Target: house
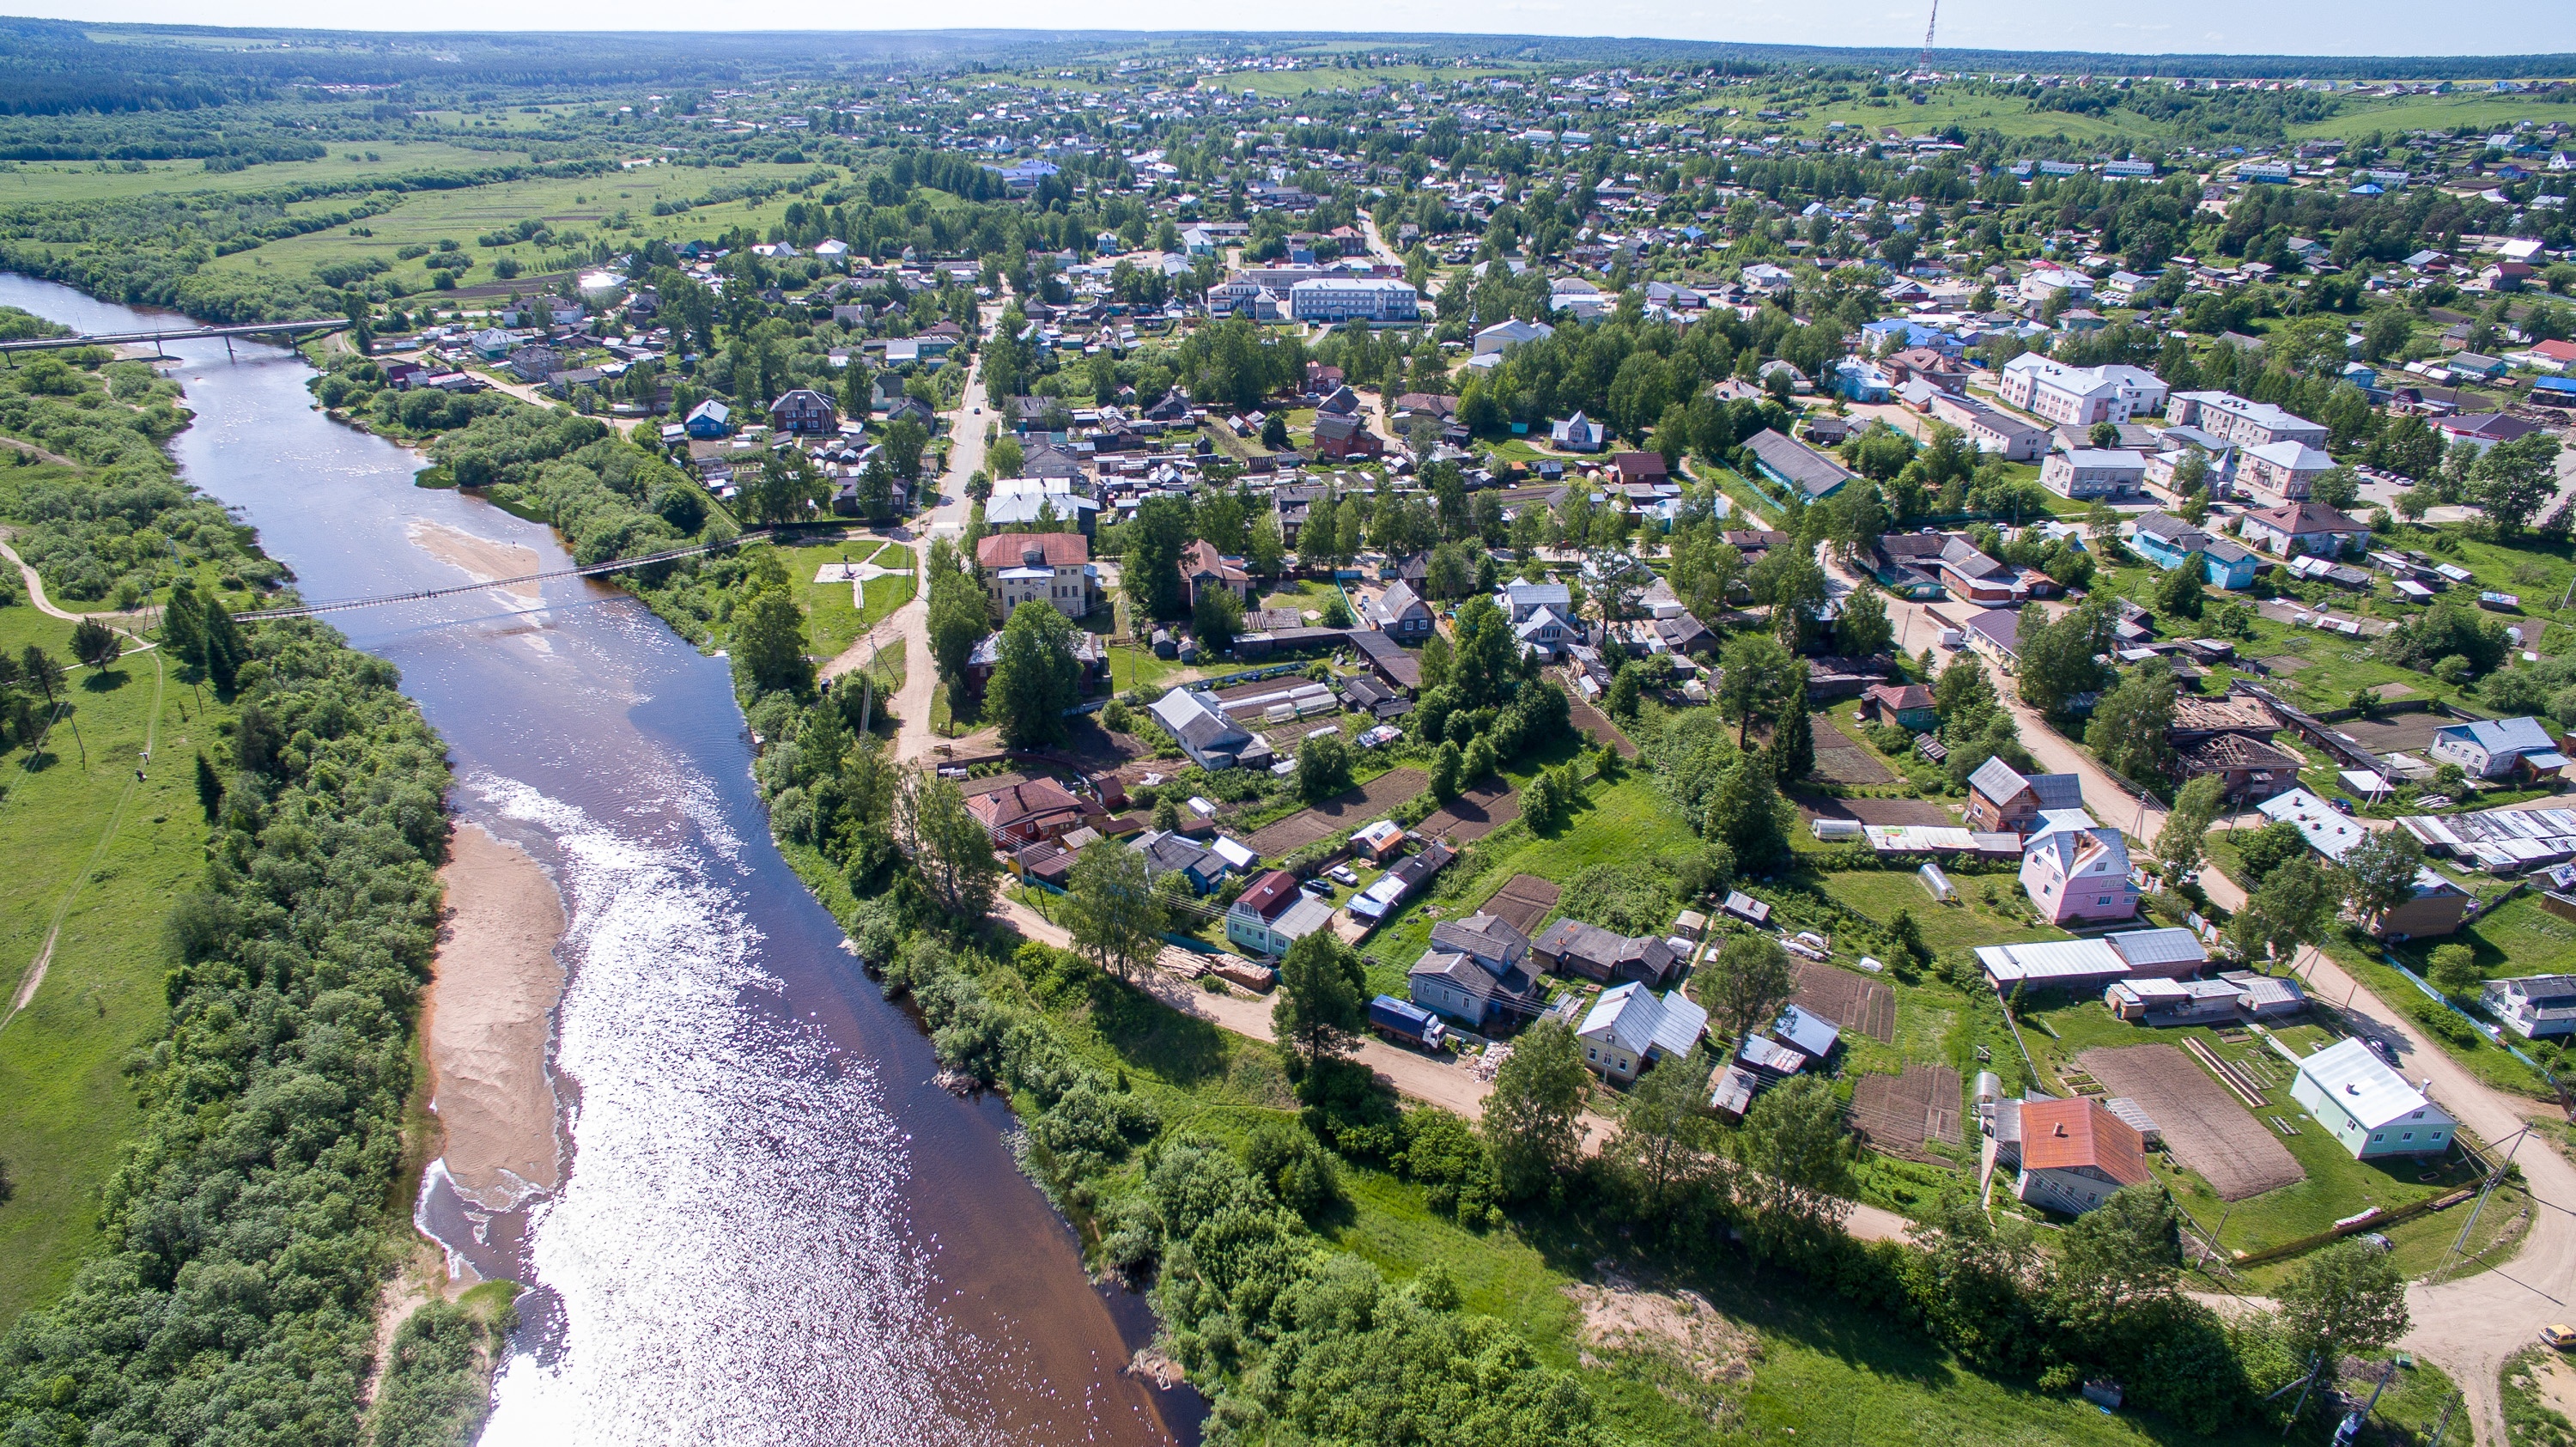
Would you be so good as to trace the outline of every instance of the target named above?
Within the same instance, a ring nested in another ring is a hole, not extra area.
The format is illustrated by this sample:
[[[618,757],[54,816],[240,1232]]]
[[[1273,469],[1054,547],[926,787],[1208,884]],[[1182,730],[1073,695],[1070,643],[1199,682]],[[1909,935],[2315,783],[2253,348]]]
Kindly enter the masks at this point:
[[[1302,890],[1293,875],[1274,869],[1255,878],[1227,911],[1225,921],[1228,940],[1259,955],[1282,956],[1300,938],[1329,926],[1334,906]]]
[[[699,404],[686,415],[683,425],[688,436],[694,440],[715,440],[729,436],[732,430],[730,419],[730,407],[725,402],[711,399]]]
[[[1864,717],[1875,717],[1882,722],[1892,723],[1918,732],[1937,728],[1939,719],[1931,688],[1918,684],[1878,684],[1865,689],[1862,694],[1861,712]]]
[[[1590,924],[1560,917],[1533,942],[1533,950],[1546,968],[1600,980],[1629,980],[1654,985],[1663,985],[1682,963],[1665,939],[1624,937]]]
[[[1414,286],[1400,278],[1332,276],[1295,281],[1288,288],[1290,318],[1300,322],[1313,322],[1329,326],[1355,320],[1377,323],[1418,321],[1420,314],[1419,294]]]
[[[1426,640],[1433,630],[1434,620],[1431,610],[1417,595],[1410,583],[1396,582],[1362,606],[1362,611],[1369,626],[1399,639],[1414,641]]]
[[[2444,936],[2457,932],[2471,904],[2468,894],[2428,866],[2418,870],[2413,897],[2376,918],[2362,921],[2374,934],[2391,941]],[[2272,822],[2289,822],[2298,826],[2311,848],[2328,861],[2337,861],[2370,832],[2364,825],[2328,806],[2324,800],[2302,788],[2293,788],[2256,806]]]
[[[1384,455],[1386,443],[1359,417],[1318,412],[1314,427],[1313,444],[1318,457],[1334,459],[1372,458]]]
[[[1530,942],[1516,929],[1496,916],[1480,913],[1464,919],[1442,921],[1434,927],[1429,945],[1408,973],[1408,998],[1478,1029],[1500,1012],[1530,1017],[1542,1009],[1545,991],[1530,960]]]
[[[1183,552],[1178,564],[1184,581],[1186,602],[1194,610],[1202,588],[1220,587],[1232,592],[1240,602],[1248,606],[1251,600],[1251,579],[1241,560],[1222,556],[1207,540],[1195,540]]]
[[[2132,526],[2130,541],[2134,551],[2168,572],[2199,556],[2205,580],[2211,586],[2237,591],[2250,586],[2259,569],[2256,555],[2230,540],[2204,532],[2181,519],[2159,511],[2139,515]]]
[[[1497,601],[1502,607],[1508,622],[1516,626],[1526,622],[1543,608],[1561,616],[1572,613],[1570,590],[1566,584],[1557,582],[1533,583],[1515,580],[1505,585]]]
[[[1553,609],[1541,608],[1513,628],[1514,635],[1525,651],[1533,651],[1543,660],[1554,661],[1583,637],[1581,629]]]
[[[2156,1026],[2278,1018],[2299,1013],[2307,1007],[2306,996],[2295,979],[2239,970],[2222,972],[2214,979],[2182,980],[2159,978],[2126,979],[2112,984],[2103,995],[2104,1003],[2116,1018]]]
[[[1982,608],[1968,616],[1962,629],[1968,647],[1995,660],[2008,675],[2018,668],[2018,638],[2023,616],[2020,610],[2009,607]]]
[[[2298,788],[2302,758],[2263,739],[2237,733],[2217,733],[2176,746],[2176,775],[2183,781],[2210,774],[2221,779],[2225,801],[2232,805],[2257,803]]]
[[[1398,907],[1425,883],[1455,858],[1455,851],[1443,841],[1435,840],[1416,853],[1403,858],[1348,902],[1347,908],[1355,919],[1374,924]]]
[[[1041,840],[1056,838],[1082,825],[1087,811],[1083,802],[1054,779],[1039,777],[967,799],[967,808],[987,830],[998,848],[1016,849]]]
[[[2366,1160],[2395,1156],[2438,1155],[2448,1150],[2456,1125],[2455,1119],[2403,1079],[2360,1038],[2353,1037],[2300,1059],[2290,1094],[2356,1158]]]
[[[1606,441],[1606,432],[1599,424],[1588,419],[1580,410],[1570,417],[1550,425],[1550,443],[1558,449],[1571,452],[1588,453],[1599,451]]]
[[[1555,329],[1547,323],[1508,319],[1483,328],[1474,334],[1472,354],[1476,356],[1498,355],[1515,345],[1543,339],[1553,335]]]
[[[1026,846],[1010,854],[1009,867],[1014,877],[1024,881],[1049,885],[1060,890],[1065,888],[1072,868],[1078,858],[1078,851],[1067,848],[1060,840],[1046,839]],[[1076,831],[1096,839],[1099,835],[1087,830]]]
[[[562,367],[562,356],[553,349],[540,345],[528,345],[517,348],[509,354],[505,365],[524,383],[543,383]]]
[[[976,560],[985,573],[988,599],[1005,619],[1022,601],[1045,600],[1067,617],[1079,621],[1100,602],[1096,568],[1088,559],[1088,539],[1078,533],[1049,533],[994,534],[978,540]]]
[[[1661,452],[1629,451],[1612,454],[1611,463],[1621,483],[1632,488],[1640,485],[1661,487],[1669,483],[1669,468]]]
[[[2209,959],[2205,945],[2192,929],[2177,926],[2125,931],[2094,938],[1977,947],[1975,953],[1985,979],[1999,991],[2022,985],[2037,990],[2065,990],[2081,993],[2096,992],[2119,980],[2180,978],[2197,974]]]
[[[1657,998],[1644,983],[1630,982],[1603,992],[1574,1033],[1584,1047],[1586,1063],[1614,1084],[1632,1081],[1653,1061],[1687,1056],[1706,1030],[1707,1011],[1675,990]]]
[[[2080,810],[2083,806],[2080,774],[2022,776],[2000,759],[1990,759],[1971,776],[1965,815],[1966,826],[1970,831],[2027,835],[2036,832],[2042,813],[2053,810]]]
[[[1144,856],[1149,879],[1157,879],[1168,874],[1179,874],[1196,896],[1215,892],[1230,871],[1229,862],[1220,854],[1175,831],[1149,830],[1129,843],[1128,848]]]
[[[1099,634],[1075,629],[1068,648],[1076,665],[1077,686],[1081,697],[1091,697],[1106,691],[1111,685],[1109,657]],[[970,654],[963,672],[963,681],[973,697],[981,699],[999,663],[1002,635],[999,630],[985,634]]]
[[[2100,826],[2081,808],[2042,810],[2036,831],[2025,838],[2020,881],[2044,921],[2057,926],[2134,918],[2140,891],[2130,876],[2130,860],[2126,842],[2119,830]]]
[[[2523,1036],[2532,1039],[2576,1033],[2576,974],[2512,977],[2488,981],[2482,989],[2481,1002],[2489,1013]]]
[[[2293,548],[2304,554],[2326,557],[2367,550],[2371,535],[2369,527],[2336,509],[2312,502],[2300,502],[2244,513],[2240,533],[2248,543],[2278,556],[2291,557]]]
[[[2076,1215],[2089,1212],[2118,1190],[2151,1181],[2140,1132],[2095,1100],[2080,1098],[2064,1100],[2025,1100],[2018,1103],[2020,1173],[2014,1195],[2025,1203]]]
[[[2514,441],[2539,429],[2537,424],[2529,420],[2503,413],[2460,414],[2442,419],[2434,424],[2448,446],[2465,442],[2483,452],[2497,443]]]
[[[839,424],[837,407],[827,396],[811,388],[794,388],[782,394],[770,404],[768,411],[772,428],[781,433],[806,434],[829,434],[837,431]]]
[[[1205,690],[1175,689],[1149,707],[1149,712],[1195,764],[1215,772],[1237,766],[1266,766],[1271,752],[1267,743],[1230,721],[1215,695]]]
[[[2074,500],[2123,500],[2139,495],[2145,482],[2146,460],[2142,453],[2121,449],[2087,448],[2049,453],[2042,467],[2039,481],[2052,491]]]
[[[1786,1006],[1764,1033],[1774,1041],[1800,1053],[1812,1061],[1825,1061],[1838,1044],[1840,1027],[1834,1022],[1792,1004]]]
[[[2005,364],[1996,393],[2008,404],[2057,424],[2087,427],[2102,421],[2118,423],[2165,409],[2169,389],[2151,370],[2118,364],[2087,368],[2072,367],[2035,352],[2025,352]]]
[[[2427,753],[2436,761],[2456,764],[2473,779],[2504,778],[2526,769],[2543,777],[2556,777],[2567,765],[2548,729],[2534,718],[2526,716],[2511,719],[2455,723],[2437,729]]]
[[[1840,463],[1775,430],[1766,428],[1745,441],[1744,447],[1760,473],[1782,489],[1795,489],[1811,502],[1829,497],[1857,476]]]
[[[2338,466],[2327,453],[2304,442],[2288,439],[2245,449],[2236,478],[2286,502],[2303,501],[2310,496],[2314,482],[2336,471]]]

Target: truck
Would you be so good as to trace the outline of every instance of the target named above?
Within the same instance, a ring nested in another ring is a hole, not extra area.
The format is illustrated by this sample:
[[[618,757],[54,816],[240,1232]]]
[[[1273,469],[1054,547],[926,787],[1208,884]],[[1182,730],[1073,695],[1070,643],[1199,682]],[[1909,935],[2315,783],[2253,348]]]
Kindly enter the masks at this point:
[[[1397,997],[1381,994],[1374,998],[1368,1008],[1371,1026],[1393,1040],[1433,1050],[1442,1048],[1448,1028],[1433,1014]]]

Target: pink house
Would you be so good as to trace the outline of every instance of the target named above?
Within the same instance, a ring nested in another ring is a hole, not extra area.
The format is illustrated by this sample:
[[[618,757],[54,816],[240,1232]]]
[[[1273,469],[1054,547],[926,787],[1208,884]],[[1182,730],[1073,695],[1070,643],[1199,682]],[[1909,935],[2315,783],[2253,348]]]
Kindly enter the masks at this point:
[[[2137,913],[2139,891],[2130,876],[2131,865],[2124,838],[2118,830],[2098,826],[2083,809],[2055,809],[2042,812],[2035,832],[2025,839],[2020,881],[2043,918],[2053,924],[2128,920]]]

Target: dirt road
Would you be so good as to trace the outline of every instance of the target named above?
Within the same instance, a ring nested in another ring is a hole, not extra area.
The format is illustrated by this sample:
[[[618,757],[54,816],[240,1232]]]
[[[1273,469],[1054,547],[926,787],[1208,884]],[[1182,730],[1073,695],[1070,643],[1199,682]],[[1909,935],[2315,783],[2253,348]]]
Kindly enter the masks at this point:
[[[2502,1266],[2436,1286],[2410,1285],[2408,1299],[2413,1325],[2400,1344],[2450,1370],[2466,1392],[2479,1444],[2498,1447],[2505,1441],[2497,1377],[2503,1360],[2536,1340],[2539,1328],[2576,1314],[2576,1168],[2547,1143],[2532,1141],[2514,1155],[2532,1192],[2534,1218],[2516,1256]],[[2292,966],[2311,994],[2340,1005],[2363,1027],[2397,1045],[2404,1075],[2486,1141],[2499,1147],[2536,1116],[2555,1111],[2540,1101],[2493,1090],[2428,1041],[2414,1022],[2360,984],[2324,953],[2312,947],[2302,950]],[[2161,836],[2169,811],[2131,791],[2016,699],[2013,680],[1984,661],[2019,728],[2019,740],[2045,770],[2079,775],[2085,804],[2096,818],[2151,846]],[[1924,605],[1886,598],[1899,646],[1918,653],[1940,628]],[[2214,905],[2233,911],[2246,903],[2243,889],[2217,869],[2205,869],[2198,881]],[[1828,571],[1846,583],[1857,581],[1852,572],[1826,558]],[[2233,822],[2239,827],[2260,827],[2263,817],[2250,813]]]

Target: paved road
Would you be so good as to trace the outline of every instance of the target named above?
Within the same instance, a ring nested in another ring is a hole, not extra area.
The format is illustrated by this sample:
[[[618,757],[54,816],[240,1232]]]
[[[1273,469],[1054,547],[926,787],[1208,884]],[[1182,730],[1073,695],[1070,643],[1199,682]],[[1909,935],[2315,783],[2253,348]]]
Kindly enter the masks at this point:
[[[905,679],[892,705],[899,722],[895,758],[910,761],[928,757],[940,742],[930,727],[937,683],[927,629],[929,543],[936,537],[961,538],[972,513],[965,489],[973,473],[983,468],[986,454],[985,427],[998,421],[984,389],[981,350],[977,351],[959,407],[947,414],[950,422],[948,465],[938,484],[941,493],[932,506],[891,536],[913,548],[917,573],[914,598],[822,668],[824,678],[836,677],[864,666],[879,649],[899,640],[904,644]],[[994,301],[979,309],[979,329],[987,337],[1000,316],[1001,305]]]
[[[2505,1439],[2497,1383],[2502,1361],[2536,1340],[2539,1327],[2576,1316],[2576,1168],[2546,1142],[2531,1141],[2516,1154],[2533,1198],[2533,1223],[2514,1257],[2501,1267],[2437,1286],[2411,1285],[2407,1296],[2414,1323],[2401,1345],[2450,1369],[2467,1395],[2480,1444],[2502,1444]],[[2427,1040],[2414,1022],[2360,984],[2322,951],[2303,948],[2292,966],[2312,994],[2343,1005],[2348,1014],[2397,1046],[2405,1074],[2488,1143],[2503,1143],[2534,1117],[2556,1114],[2546,1103],[2492,1089]],[[2150,845],[2160,837],[2169,812],[2131,791],[2016,699],[2013,681],[1977,654],[1984,663],[2019,726],[2019,740],[2044,770],[2080,776],[2084,801],[2095,817]],[[1886,600],[1900,645],[1918,652],[1938,634],[1926,606],[1890,597]],[[2213,904],[2232,911],[2245,904],[2245,892],[2221,871],[2208,868],[2198,878]],[[1826,557],[1826,568],[1839,581],[1856,583],[1855,574]],[[2253,828],[2266,821],[2250,813],[2233,822]]]

